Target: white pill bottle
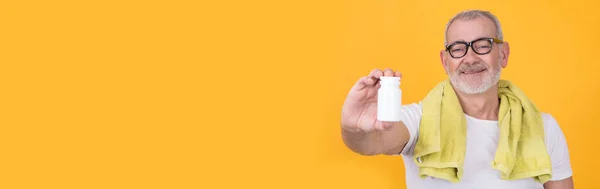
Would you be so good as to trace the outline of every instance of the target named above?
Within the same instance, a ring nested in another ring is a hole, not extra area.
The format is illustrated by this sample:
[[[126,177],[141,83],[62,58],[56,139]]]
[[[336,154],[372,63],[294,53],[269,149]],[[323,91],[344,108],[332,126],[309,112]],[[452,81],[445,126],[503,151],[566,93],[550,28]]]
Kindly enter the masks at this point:
[[[392,122],[396,122],[400,121],[400,112],[402,104],[402,92],[400,88],[400,77],[383,76],[379,78],[381,87],[378,89],[377,112],[377,118],[379,121]]]

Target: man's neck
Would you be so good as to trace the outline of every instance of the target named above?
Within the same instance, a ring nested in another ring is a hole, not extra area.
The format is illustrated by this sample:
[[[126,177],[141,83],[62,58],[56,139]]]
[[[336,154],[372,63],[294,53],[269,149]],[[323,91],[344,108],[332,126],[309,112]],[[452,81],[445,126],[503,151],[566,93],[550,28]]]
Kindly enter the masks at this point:
[[[497,83],[485,92],[478,94],[466,94],[458,90],[455,91],[459,99],[459,101],[465,114],[478,119],[487,120],[498,120],[499,102],[498,92],[498,88]]]

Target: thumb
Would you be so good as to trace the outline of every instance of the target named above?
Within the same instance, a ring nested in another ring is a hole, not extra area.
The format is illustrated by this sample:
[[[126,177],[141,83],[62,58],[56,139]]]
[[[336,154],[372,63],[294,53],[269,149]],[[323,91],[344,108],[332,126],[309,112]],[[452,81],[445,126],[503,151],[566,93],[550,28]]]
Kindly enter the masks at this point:
[[[380,121],[378,125],[380,126],[375,128],[379,129],[377,130],[381,130],[385,131],[390,129],[390,127],[391,129],[394,123],[392,122]]]

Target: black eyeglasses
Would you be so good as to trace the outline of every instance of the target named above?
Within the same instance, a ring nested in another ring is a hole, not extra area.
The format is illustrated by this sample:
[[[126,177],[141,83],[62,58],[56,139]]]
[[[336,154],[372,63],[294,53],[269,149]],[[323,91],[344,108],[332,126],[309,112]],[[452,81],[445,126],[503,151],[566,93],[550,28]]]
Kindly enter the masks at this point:
[[[476,54],[480,55],[484,55],[490,53],[492,49],[492,43],[496,43],[499,44],[503,43],[503,41],[499,39],[495,38],[480,38],[470,42],[466,42],[458,41],[446,46],[446,52],[447,50],[450,54],[452,58],[461,58],[463,57],[467,54],[469,46]]]

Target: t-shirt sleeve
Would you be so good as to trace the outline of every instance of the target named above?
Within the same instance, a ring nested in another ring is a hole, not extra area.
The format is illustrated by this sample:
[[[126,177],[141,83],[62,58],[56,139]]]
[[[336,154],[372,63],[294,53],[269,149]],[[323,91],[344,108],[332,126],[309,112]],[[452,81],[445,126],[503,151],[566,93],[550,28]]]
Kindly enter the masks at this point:
[[[412,155],[416,141],[417,141],[420,122],[422,114],[422,108],[421,103],[417,104],[418,103],[411,103],[413,104],[404,105],[401,110],[401,120],[407,128],[410,137],[407,143],[403,149],[399,154],[408,155]]]
[[[544,121],[545,129],[545,135],[546,147],[550,156],[552,164],[552,177],[550,180],[554,181],[559,180],[565,179],[572,176],[572,170],[570,160],[570,156],[566,138],[563,133],[562,130],[556,120],[549,114],[541,114]]]

